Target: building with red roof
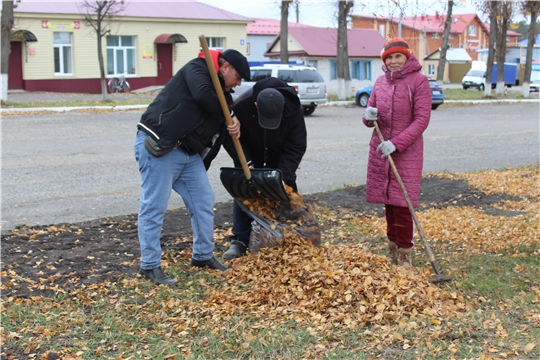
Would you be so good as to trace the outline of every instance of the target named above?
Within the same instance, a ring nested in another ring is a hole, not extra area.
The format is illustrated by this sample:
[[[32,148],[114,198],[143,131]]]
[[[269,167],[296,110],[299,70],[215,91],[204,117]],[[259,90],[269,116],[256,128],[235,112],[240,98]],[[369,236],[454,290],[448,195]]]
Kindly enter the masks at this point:
[[[441,47],[446,15],[436,15],[404,16],[401,21],[401,37],[408,42],[411,48],[420,60],[432,53]],[[477,14],[453,14],[448,43],[450,48],[459,49],[465,49],[474,61],[478,58],[477,50],[487,48],[489,44],[489,24],[484,24]],[[386,39],[398,36],[399,17],[384,17],[360,14],[362,15],[352,15],[352,28],[366,28],[378,30]],[[517,46],[517,40],[522,34],[512,31],[508,31],[508,41],[507,46]]]
[[[337,28],[327,28],[298,26],[289,28],[288,37],[288,50],[290,60],[304,61],[306,64],[317,68],[325,81],[329,95],[337,95],[336,65],[337,51]],[[351,80],[351,93],[354,95],[356,89],[372,84],[377,77],[383,74],[382,67],[383,63],[380,57],[380,52],[386,40],[376,30],[368,29],[350,29],[347,31],[348,37],[348,51]],[[279,60],[280,54],[280,38],[278,34],[265,54],[269,59]]]
[[[197,56],[200,50],[199,35],[205,35],[210,48],[221,49],[234,48],[246,54],[246,24],[254,22],[249,18],[192,0],[179,2],[163,1],[126,1],[124,9],[111,20],[106,22],[111,32],[102,42],[107,77],[115,77],[124,73],[132,89],[163,85],[187,62]],[[86,10],[80,0],[70,1],[21,1],[14,10],[15,24],[11,44],[8,88],[36,91],[77,92],[100,93],[101,88],[95,31],[84,22]]]

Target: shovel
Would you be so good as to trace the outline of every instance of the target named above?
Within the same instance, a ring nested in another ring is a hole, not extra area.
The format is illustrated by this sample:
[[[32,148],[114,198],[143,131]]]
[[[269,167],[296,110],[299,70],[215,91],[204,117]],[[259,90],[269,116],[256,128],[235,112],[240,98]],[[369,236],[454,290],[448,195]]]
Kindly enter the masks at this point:
[[[400,186],[402,192],[406,201],[410,212],[412,216],[419,233],[432,266],[437,277],[429,279],[429,282],[434,283],[445,282],[454,279],[454,276],[443,276],[440,271],[436,261],[434,255],[426,238],[420,223],[417,217],[413,206],[407,192],[403,182],[392,159],[391,155],[388,155],[387,157],[392,169],[395,176]],[[373,121],[376,131],[381,142],[385,142],[378,125],[377,121]]]
[[[242,168],[232,168],[222,167],[220,176],[222,183],[231,196],[235,198],[244,199],[254,198],[275,200],[288,202],[289,198],[283,185],[282,174],[279,169],[250,169],[247,163],[240,141],[234,136],[232,139],[241,164]],[[200,35],[199,40],[204,53],[206,62],[212,79],[227,125],[232,125],[233,123],[215,68],[213,64],[206,40],[204,35]]]

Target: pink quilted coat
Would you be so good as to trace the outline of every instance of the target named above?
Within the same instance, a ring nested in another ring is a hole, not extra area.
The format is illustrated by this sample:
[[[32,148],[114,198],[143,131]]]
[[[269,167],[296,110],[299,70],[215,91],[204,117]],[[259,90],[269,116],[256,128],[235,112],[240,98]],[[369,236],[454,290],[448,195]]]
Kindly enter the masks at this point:
[[[418,206],[423,164],[423,133],[429,124],[432,102],[430,86],[426,76],[420,73],[421,65],[412,54],[400,71],[392,73],[383,65],[385,74],[376,79],[367,107],[374,107],[378,109],[378,124],[385,140],[389,140],[395,145],[397,150],[391,154],[414,208]],[[407,204],[387,158],[381,159],[381,152],[376,152],[377,146],[381,143],[374,129],[370,144],[366,189],[366,201],[372,203],[379,203],[407,207]],[[371,127],[367,122],[363,116],[363,121],[366,126]]]

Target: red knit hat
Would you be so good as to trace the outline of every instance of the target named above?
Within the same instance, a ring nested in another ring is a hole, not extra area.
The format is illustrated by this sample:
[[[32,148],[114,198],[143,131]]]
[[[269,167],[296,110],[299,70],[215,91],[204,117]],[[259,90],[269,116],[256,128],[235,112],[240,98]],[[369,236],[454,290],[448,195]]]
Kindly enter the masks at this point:
[[[396,53],[401,53],[405,55],[409,60],[411,52],[408,43],[404,40],[400,38],[397,37],[388,39],[386,42],[381,52],[381,57],[384,63],[387,57],[391,54]]]

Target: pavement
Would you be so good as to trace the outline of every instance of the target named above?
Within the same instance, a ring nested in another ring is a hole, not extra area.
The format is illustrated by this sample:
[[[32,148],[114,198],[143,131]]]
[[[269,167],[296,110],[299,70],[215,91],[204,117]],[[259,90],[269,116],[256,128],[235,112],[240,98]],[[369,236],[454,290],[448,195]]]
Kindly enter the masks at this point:
[[[148,106],[148,102],[153,100],[164,86],[154,86],[135,90],[129,93],[108,94],[109,98],[114,100],[127,99],[138,99],[146,103],[131,105],[105,106],[90,106],[62,107],[54,106],[50,107],[6,108],[1,108],[0,113],[5,112],[53,111],[62,112],[84,109],[122,110],[143,109]],[[22,90],[8,91],[8,102],[25,103],[41,102],[43,103],[76,100],[102,100],[102,94],[74,93],[38,92],[31,92]],[[498,103],[503,102],[510,103],[539,102],[538,94],[533,93],[531,99],[524,99],[520,100],[510,99],[474,100],[445,100],[445,103]],[[355,106],[355,101],[331,101],[326,104],[321,106]],[[461,88],[461,84],[443,84],[443,89]],[[507,90],[514,92],[521,92],[521,86],[515,86]]]

